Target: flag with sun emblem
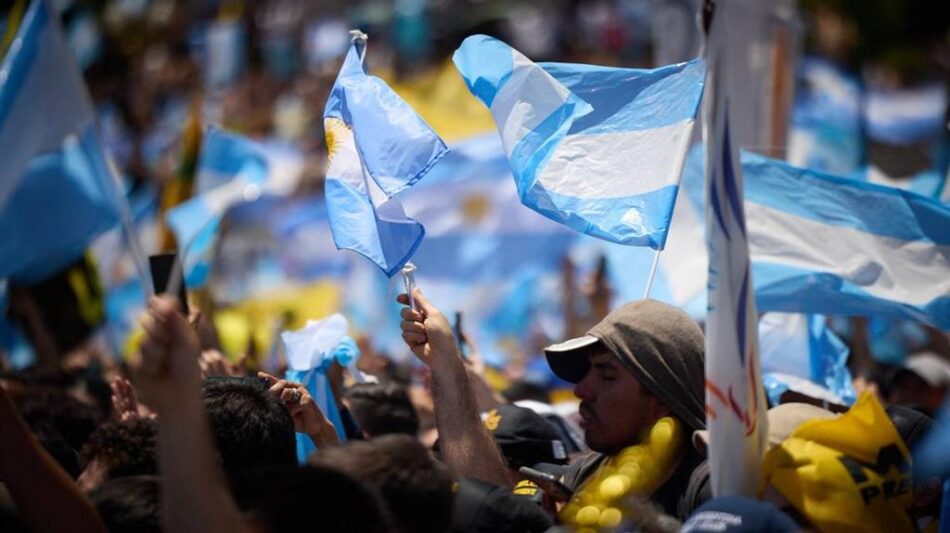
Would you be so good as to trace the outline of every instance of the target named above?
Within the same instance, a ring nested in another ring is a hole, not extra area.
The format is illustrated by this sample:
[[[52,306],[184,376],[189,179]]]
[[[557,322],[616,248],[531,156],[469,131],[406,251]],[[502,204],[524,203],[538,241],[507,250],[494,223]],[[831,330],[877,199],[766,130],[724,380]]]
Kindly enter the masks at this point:
[[[428,172],[448,151],[443,141],[384,81],[367,74],[363,65],[366,38],[356,38],[343,64],[326,106],[324,120],[329,161],[325,188],[330,224],[336,246],[353,250],[373,261],[389,276],[399,271],[421,243],[424,233],[423,225],[407,217],[396,195],[412,186]]]

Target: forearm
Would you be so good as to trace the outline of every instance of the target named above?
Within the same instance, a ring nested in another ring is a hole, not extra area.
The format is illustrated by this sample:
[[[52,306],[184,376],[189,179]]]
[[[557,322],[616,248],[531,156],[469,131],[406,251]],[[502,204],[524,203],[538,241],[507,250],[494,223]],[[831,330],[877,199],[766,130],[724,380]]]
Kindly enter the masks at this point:
[[[459,354],[447,354],[432,365],[432,381],[436,420],[443,460],[457,471],[459,475],[475,478],[502,486],[510,486],[510,481],[505,463],[492,437],[481,421],[472,387],[466,370]]]
[[[158,440],[160,473],[162,477],[162,495],[161,499],[163,527],[166,531],[226,533],[244,531],[245,527],[238,509],[218,467],[209,424],[202,404],[195,391],[195,397],[184,398],[161,414]]]
[[[16,411],[11,399],[0,390],[0,432],[3,436],[0,440],[0,479],[8,488],[20,515],[31,531],[42,532],[74,531],[87,532],[105,532],[106,528],[92,503],[69,476],[49,455],[40,445]]]

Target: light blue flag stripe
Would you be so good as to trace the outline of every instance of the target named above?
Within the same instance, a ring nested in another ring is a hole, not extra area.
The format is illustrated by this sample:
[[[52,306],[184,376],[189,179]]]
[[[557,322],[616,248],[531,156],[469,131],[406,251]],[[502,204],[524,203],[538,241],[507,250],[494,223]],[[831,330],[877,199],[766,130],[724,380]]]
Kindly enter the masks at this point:
[[[71,50],[67,46],[57,20],[44,1],[33,1],[0,68],[0,155],[4,163],[0,170],[0,278],[11,277],[27,283],[38,281],[60,269],[80,256],[91,240],[117,223],[122,202],[95,125],[91,103]]]
[[[904,191],[794,168],[782,162],[746,153],[743,157],[747,198],[746,206],[757,298],[761,309],[834,315],[881,316],[929,323],[944,329],[950,329],[950,208],[936,201]]]
[[[230,207],[238,203],[255,199],[259,196],[269,176],[269,164],[261,147],[256,143],[240,135],[212,126],[205,132],[197,173],[200,193],[167,212],[166,219],[178,242],[179,252],[184,259],[185,281],[189,289],[205,286],[210,275],[213,246],[222,218]]]
[[[501,41],[482,35],[468,37],[452,58],[471,92],[491,109],[509,159],[522,203],[553,220],[590,235],[617,243],[663,248],[677,191],[677,182],[701,96],[705,66],[701,59],[653,70],[626,69],[557,63],[536,64]]]
[[[335,245],[340,249],[351,249],[373,261],[388,276],[395,274],[411,257],[421,242],[425,232],[421,224],[407,217],[395,195],[412,186],[434,166],[447,152],[445,144],[417,114],[382,81],[366,74],[357,45],[353,44],[347,55],[327,103],[324,118],[329,158],[325,190],[328,212]]]
[[[950,246],[950,225],[946,219],[947,208],[935,201],[911,192],[794,167],[783,162],[750,153],[744,153],[742,165],[750,177],[746,189],[746,201],[783,211],[824,224],[841,227],[850,227],[862,232],[909,241],[923,241]]]

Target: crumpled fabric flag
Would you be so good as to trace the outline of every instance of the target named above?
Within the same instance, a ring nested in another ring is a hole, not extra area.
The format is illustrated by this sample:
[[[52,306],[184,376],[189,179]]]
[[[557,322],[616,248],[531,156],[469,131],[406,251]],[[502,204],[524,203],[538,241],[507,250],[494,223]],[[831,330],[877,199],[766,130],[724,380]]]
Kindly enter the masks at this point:
[[[342,315],[336,313],[324,319],[316,321],[308,321],[306,326],[300,330],[282,332],[281,336],[288,365],[285,380],[304,384],[316,403],[329,421],[333,423],[341,442],[346,440],[342,420],[326,374],[333,362],[338,361],[344,367],[350,366],[359,356],[359,351],[354,342],[347,337],[348,323]],[[308,456],[315,451],[316,447],[308,435],[296,434],[298,460],[301,464],[305,463]]]

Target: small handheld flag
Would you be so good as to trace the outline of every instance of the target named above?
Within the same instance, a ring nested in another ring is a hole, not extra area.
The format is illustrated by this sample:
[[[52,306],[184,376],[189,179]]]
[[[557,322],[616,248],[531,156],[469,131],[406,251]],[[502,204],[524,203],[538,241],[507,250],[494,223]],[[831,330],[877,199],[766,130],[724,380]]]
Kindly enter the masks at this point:
[[[394,275],[407,262],[421,242],[425,232],[422,225],[407,217],[396,195],[414,185],[448,152],[445,144],[431,128],[383,81],[367,74],[363,65],[361,49],[365,51],[365,37],[357,35],[345,59],[326,106],[324,120],[329,158],[325,187],[331,229],[337,249],[351,249],[370,259],[388,276]]]

